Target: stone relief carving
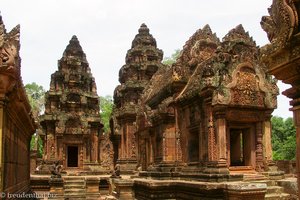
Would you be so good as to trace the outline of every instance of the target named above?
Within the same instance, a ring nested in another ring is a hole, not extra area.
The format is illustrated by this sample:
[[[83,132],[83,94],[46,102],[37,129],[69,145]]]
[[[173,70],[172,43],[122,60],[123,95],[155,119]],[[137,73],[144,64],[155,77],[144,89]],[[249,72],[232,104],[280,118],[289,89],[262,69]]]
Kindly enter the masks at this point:
[[[19,42],[20,26],[15,27],[12,31],[6,34],[5,29],[3,24],[0,24],[0,35],[1,33],[0,40],[0,65],[0,69],[15,73],[20,69],[16,69],[20,66],[16,66],[20,63],[15,63],[18,62]]]
[[[279,45],[283,45],[283,47],[286,43],[296,31],[298,27],[298,15],[294,0],[273,0],[273,2],[271,6],[268,10],[270,16],[263,16],[262,18],[261,25],[264,31],[266,32],[271,43],[276,43]]]

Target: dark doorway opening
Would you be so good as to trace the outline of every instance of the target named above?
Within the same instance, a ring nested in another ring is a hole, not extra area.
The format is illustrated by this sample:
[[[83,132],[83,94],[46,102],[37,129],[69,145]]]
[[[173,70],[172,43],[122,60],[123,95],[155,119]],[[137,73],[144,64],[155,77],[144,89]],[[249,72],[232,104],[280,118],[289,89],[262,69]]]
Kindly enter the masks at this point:
[[[244,150],[244,141],[245,143],[243,131],[242,129],[231,129],[230,132],[230,161],[231,161],[230,165],[233,166],[243,166],[245,165]]]
[[[68,167],[78,167],[78,146],[68,146],[67,151],[68,151],[67,153],[68,157],[67,164]]]

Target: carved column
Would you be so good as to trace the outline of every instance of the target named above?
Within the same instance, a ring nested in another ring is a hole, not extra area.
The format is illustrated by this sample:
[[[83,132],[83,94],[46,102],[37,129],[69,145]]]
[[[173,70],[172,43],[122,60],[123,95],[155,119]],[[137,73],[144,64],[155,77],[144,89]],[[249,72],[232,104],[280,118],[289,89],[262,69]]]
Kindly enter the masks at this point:
[[[206,113],[207,131],[208,155],[208,160],[211,161],[216,161],[217,159],[217,158],[216,139],[215,134],[213,118],[213,115],[211,106],[211,102],[210,100],[206,100]]]
[[[263,165],[263,156],[262,139],[262,122],[257,122],[256,125],[256,171],[262,171]]]
[[[294,123],[296,127],[296,158],[297,174],[298,180],[298,191],[300,191],[300,158],[300,105],[296,105],[298,106],[293,106],[292,111],[293,111]],[[298,98],[297,101],[300,102],[300,98]]]
[[[271,115],[272,114],[268,113],[263,124],[263,147],[264,171],[268,171],[273,173],[278,171],[278,168],[272,158],[272,145],[271,140],[272,134]]]
[[[62,136],[57,136],[56,139],[57,137],[56,141],[57,139],[57,151],[56,151],[58,155],[57,156],[58,159],[61,160],[63,159],[63,145]]]
[[[226,151],[227,147],[226,142],[226,125],[225,112],[221,111],[219,111],[215,114],[216,118],[216,130],[217,148],[217,152],[218,154],[217,158],[219,163],[223,165],[227,166],[227,155]]]
[[[98,140],[98,136],[94,133],[93,132],[91,137],[92,145],[91,143],[92,147],[92,150],[91,161],[94,162],[98,161],[98,148],[99,150],[98,145],[99,141]]]
[[[213,112],[215,120],[215,125],[212,121],[212,115],[208,115],[210,116],[209,123],[209,130],[215,130],[213,131],[209,131],[208,139],[211,146],[209,150],[214,149],[214,153],[210,156],[212,160],[208,164],[208,169],[204,171],[211,173],[214,173],[229,174],[229,170],[227,164],[227,154],[226,127],[226,123],[225,112],[224,108],[220,107],[218,108],[214,108]],[[212,143],[211,138],[215,138],[215,143]],[[209,152],[210,155],[212,152]]]
[[[1,96],[0,103],[0,139],[1,137],[0,142],[0,192],[3,192],[4,190],[3,180],[4,178],[4,159],[3,154],[4,140],[2,139],[4,134],[4,106],[5,102],[1,99],[3,98]]]
[[[47,131],[47,159],[55,159],[55,145],[54,136],[51,129],[50,129],[48,133]]]
[[[271,161],[272,159],[272,152],[271,135],[271,122],[269,116],[264,122],[264,130],[263,141],[264,157],[266,160],[267,161]]]
[[[180,139],[181,135],[181,131],[180,131],[178,119],[179,119],[178,110],[178,108],[175,108],[175,153],[176,159],[175,157],[176,162],[181,162],[182,160],[182,156],[181,141]]]
[[[124,130],[123,126],[126,126],[124,125],[122,126],[121,127],[121,140],[120,151],[120,155],[119,159],[123,159],[125,154],[125,144],[126,132],[124,132]]]

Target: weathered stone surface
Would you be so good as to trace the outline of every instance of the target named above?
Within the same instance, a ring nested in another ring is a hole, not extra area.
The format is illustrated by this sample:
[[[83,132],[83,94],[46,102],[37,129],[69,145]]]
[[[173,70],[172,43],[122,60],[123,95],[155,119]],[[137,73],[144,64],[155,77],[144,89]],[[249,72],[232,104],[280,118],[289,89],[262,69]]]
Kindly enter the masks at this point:
[[[0,17],[0,192],[15,194],[26,192],[30,191],[30,149],[29,145],[32,134],[35,132],[35,123],[31,111],[31,109],[21,77],[21,59],[19,55],[20,45],[20,26],[18,25],[9,32],[6,31],[1,15]]]
[[[171,67],[159,70],[154,74],[149,84],[145,88],[137,106],[136,125],[139,150],[138,160],[142,170],[146,171],[155,176],[161,172],[167,177],[174,176],[176,171],[182,176],[190,176],[193,171],[195,175],[200,173],[213,174],[229,174],[229,166],[249,166],[257,171],[267,170],[267,164],[272,158],[271,139],[270,114],[277,105],[276,97],[278,93],[276,82],[266,71],[265,66],[258,60],[259,50],[254,41],[240,24],[229,32],[221,42],[211,30],[207,24],[203,29],[199,29],[186,43],[177,60]]]
[[[296,196],[298,196],[298,190],[297,179],[295,178],[289,178],[287,179],[279,180],[277,181],[278,185],[284,188],[284,192],[292,195],[295,197]]]
[[[132,180],[128,179],[113,179],[113,183],[115,186],[115,194],[117,199],[123,200],[134,199],[133,184],[135,183]]]
[[[230,184],[226,186],[226,198],[224,199],[233,200],[250,200],[254,199],[261,200],[265,199],[265,197],[267,186],[266,184],[258,184],[241,183],[237,184]]]
[[[109,170],[112,163],[110,152],[108,156],[103,160],[105,155],[100,156],[100,150],[99,143],[102,132],[102,126],[99,113],[99,98],[97,94],[95,81],[85,55],[76,36],[73,36],[66,48],[61,59],[58,61],[58,70],[51,75],[50,91],[46,92],[45,103],[45,113],[40,117],[40,121],[45,133],[42,137],[44,141],[44,159],[50,161],[54,161],[58,160],[62,162],[64,169],[68,169],[75,168],[86,171],[97,171],[100,165],[99,161],[105,162],[105,167]]]
[[[278,79],[283,81],[284,83],[291,84],[291,88],[282,93],[293,100],[290,102],[291,108],[294,114],[294,120],[296,128],[297,154],[296,152],[297,162],[298,188],[299,191],[300,185],[300,120],[300,112],[299,107],[300,89],[299,84],[300,76],[299,71],[300,49],[299,20],[299,1],[292,1],[274,0],[271,6],[268,10],[270,15],[262,17],[261,26],[266,32],[271,43],[266,45],[261,48],[261,59],[265,64],[270,74],[274,75]]]
[[[154,73],[164,67],[162,63],[163,52],[157,48],[156,41],[150,33],[148,27],[144,24],[142,24],[138,31],[140,32],[135,37],[132,43],[132,47],[128,51],[126,57],[126,64],[120,69],[119,76],[120,85],[116,87],[114,94],[114,102],[115,106],[111,122],[111,137],[114,144],[115,158],[115,163],[119,164],[122,173],[130,173],[137,168],[137,158],[139,153],[138,136],[135,134],[136,130],[136,106],[139,102],[140,96]]]
[[[64,199],[64,186],[63,179],[61,178],[51,178],[49,181],[50,190],[50,194],[53,194],[53,198],[50,199],[52,199],[59,200]]]

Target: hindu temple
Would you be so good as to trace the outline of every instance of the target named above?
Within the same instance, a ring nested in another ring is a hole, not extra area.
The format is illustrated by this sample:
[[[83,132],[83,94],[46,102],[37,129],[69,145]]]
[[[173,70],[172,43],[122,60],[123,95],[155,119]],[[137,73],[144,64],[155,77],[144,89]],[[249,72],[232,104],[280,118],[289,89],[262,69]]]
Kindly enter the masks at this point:
[[[45,103],[45,112],[41,117],[40,122],[44,131],[42,138],[44,142],[44,160],[60,161],[65,169],[88,169],[90,165],[95,165],[99,164],[100,158],[100,151],[99,142],[101,134],[101,130],[103,126],[100,119],[99,110],[99,98],[96,87],[95,81],[85,55],[76,36],[73,36],[70,41],[65,50],[62,57],[58,62],[58,70],[51,75],[50,91],[46,92]]]
[[[137,34],[132,42],[131,49],[128,50],[125,61],[126,61],[126,65],[122,66],[119,72],[119,80],[121,85],[117,86],[114,92],[114,101],[115,107],[113,111],[113,116],[111,122],[111,137],[114,144],[115,162],[119,164],[122,171],[126,171],[129,173],[136,169],[137,165],[138,151],[138,144],[135,132],[136,130],[136,106],[144,89],[152,77],[159,69],[164,67],[162,63],[163,54],[162,50],[158,49],[154,37],[149,32],[148,27],[144,24],[142,24],[139,29]]]

